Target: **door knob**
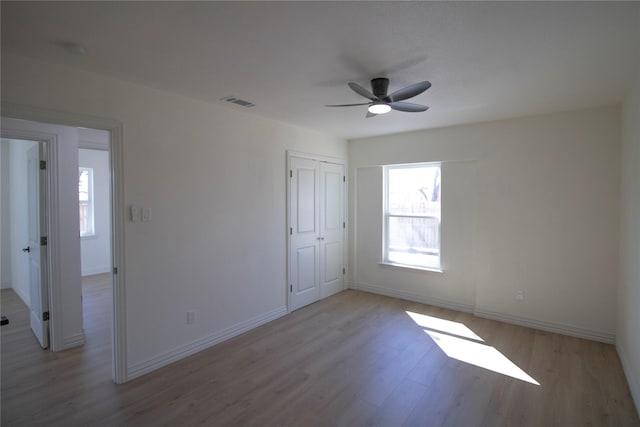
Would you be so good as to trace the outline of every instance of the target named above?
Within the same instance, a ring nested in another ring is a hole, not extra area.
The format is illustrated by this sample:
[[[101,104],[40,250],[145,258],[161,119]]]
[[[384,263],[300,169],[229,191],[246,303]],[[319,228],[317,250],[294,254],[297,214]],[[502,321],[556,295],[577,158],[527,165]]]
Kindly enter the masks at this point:
[[[26,246],[28,247],[22,249],[23,252],[30,253],[30,246]]]

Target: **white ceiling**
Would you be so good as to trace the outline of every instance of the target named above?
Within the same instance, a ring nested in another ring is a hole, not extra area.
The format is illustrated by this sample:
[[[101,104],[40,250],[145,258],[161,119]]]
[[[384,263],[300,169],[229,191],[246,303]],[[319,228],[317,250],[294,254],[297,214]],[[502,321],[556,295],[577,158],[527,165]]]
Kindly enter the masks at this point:
[[[246,111],[346,138],[360,137],[620,103],[629,89],[640,57],[640,2],[210,2],[1,2],[2,52],[9,51],[128,80],[237,109],[219,98],[232,95],[257,104]],[[389,76],[391,91],[422,80],[430,80],[432,88],[410,101],[431,106],[425,113],[391,113],[365,120],[366,107],[328,108],[323,104],[366,102],[345,85],[350,80],[368,87],[370,77]],[[64,41],[79,42],[87,48],[86,56],[71,56],[59,46]]]

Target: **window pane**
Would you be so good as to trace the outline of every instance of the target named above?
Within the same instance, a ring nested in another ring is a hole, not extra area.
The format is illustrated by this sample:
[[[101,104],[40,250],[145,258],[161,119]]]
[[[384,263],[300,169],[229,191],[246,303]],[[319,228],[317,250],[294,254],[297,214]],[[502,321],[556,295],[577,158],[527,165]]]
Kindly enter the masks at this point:
[[[388,250],[387,255],[388,261],[401,264],[429,267],[439,267],[440,238],[439,231],[439,220],[434,218],[388,217]]]
[[[413,164],[400,166],[390,166],[385,168],[386,180],[385,244],[384,253],[386,262],[411,266],[440,269],[440,229],[441,207],[441,177],[439,164]]]
[[[93,191],[93,169],[81,167],[79,171],[78,191],[79,203],[80,236],[84,236],[95,235],[94,226]]]
[[[79,174],[79,201],[83,202],[87,202],[89,199],[89,169],[80,169]]]
[[[426,215],[440,217],[440,166],[425,166],[421,167],[388,168],[388,212],[392,214],[409,215]]]
[[[80,232],[81,236],[83,236],[91,233],[90,225],[89,220],[89,206],[86,204],[81,202],[79,206],[80,222]]]

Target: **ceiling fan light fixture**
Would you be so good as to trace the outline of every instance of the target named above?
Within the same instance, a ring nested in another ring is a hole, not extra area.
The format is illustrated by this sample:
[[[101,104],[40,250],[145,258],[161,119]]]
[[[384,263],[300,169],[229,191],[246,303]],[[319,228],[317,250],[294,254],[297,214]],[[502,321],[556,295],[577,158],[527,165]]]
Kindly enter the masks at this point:
[[[368,109],[369,112],[376,115],[388,113],[390,110],[391,112],[391,108],[389,105],[381,103],[376,103],[369,106]]]

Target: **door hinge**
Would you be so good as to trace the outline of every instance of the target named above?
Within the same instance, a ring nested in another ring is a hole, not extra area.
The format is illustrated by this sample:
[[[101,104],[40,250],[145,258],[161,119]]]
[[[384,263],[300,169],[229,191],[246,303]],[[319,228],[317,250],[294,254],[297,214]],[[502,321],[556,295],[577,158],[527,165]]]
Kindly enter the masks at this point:
[[[290,292],[292,292],[292,285],[290,285]]]
[[[290,228],[290,235],[292,235],[292,228]]]
[[[346,222],[343,222],[343,229],[346,229]]]
[[[294,177],[293,176],[292,170],[290,170],[290,178]]]
[[[343,182],[346,182],[346,176],[343,176]]]
[[[346,273],[346,268],[343,267],[343,275],[347,274]]]
[[[46,236],[42,236],[40,239],[40,245],[42,246],[46,246],[48,242],[48,240]]]
[[[39,169],[42,170],[46,170],[46,161],[44,160],[40,160],[39,163]]]
[[[43,312],[42,316],[42,320],[44,321],[48,321],[49,319],[49,312],[47,311],[45,312]]]
[[[117,267],[113,267],[113,270],[112,271],[114,275],[117,274],[118,274],[118,269]]]

